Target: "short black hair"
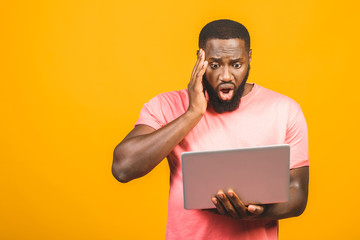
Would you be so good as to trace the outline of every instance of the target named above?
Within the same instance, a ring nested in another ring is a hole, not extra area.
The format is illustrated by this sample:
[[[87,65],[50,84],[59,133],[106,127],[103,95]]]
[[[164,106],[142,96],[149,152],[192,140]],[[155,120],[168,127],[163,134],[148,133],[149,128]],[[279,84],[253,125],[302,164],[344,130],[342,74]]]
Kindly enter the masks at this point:
[[[199,35],[199,48],[205,49],[206,41],[212,39],[229,39],[238,38],[244,40],[246,49],[250,51],[250,36],[248,31],[245,26],[238,22],[232,20],[226,19],[219,19],[221,20],[216,20],[209,23],[204,26],[201,31]]]

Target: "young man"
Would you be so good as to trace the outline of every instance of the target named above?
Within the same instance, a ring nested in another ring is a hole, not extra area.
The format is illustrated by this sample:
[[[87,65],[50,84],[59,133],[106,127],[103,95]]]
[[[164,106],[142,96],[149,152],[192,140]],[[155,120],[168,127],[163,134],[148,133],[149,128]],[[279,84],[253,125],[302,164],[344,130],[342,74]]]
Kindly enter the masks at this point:
[[[169,163],[171,175],[166,239],[278,239],[278,219],[301,215],[306,206],[308,191],[308,140],[306,123],[300,107],[296,102],[287,97],[255,84],[247,83],[251,60],[250,37],[248,31],[242,24],[229,20],[218,20],[209,23],[202,29],[199,38],[199,46],[198,57],[188,85],[188,89],[160,94],[144,105],[135,127],[115,149],[112,171],[115,178],[124,183],[149,173],[166,156]],[[226,189],[221,190],[211,199],[216,207],[213,211],[187,210],[183,208],[183,192],[180,156],[183,151],[217,150],[265,145],[284,144],[290,144],[290,197],[288,202],[275,204],[245,206],[234,191]]]

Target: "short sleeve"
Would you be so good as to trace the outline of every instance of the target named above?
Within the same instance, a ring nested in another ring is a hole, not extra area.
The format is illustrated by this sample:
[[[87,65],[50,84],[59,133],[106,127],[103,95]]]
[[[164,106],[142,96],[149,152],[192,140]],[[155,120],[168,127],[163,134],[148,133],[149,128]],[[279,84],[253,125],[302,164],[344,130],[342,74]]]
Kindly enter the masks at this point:
[[[300,106],[296,103],[290,108],[289,119],[286,134],[286,140],[285,138],[286,143],[290,145],[290,168],[296,168],[305,166],[309,166],[308,143],[308,131],[306,121]]]
[[[162,113],[160,96],[156,96],[147,103],[145,103],[140,113],[140,115],[135,125],[140,125],[142,124],[147,125],[157,130],[158,129],[162,127],[166,124],[166,122]]]

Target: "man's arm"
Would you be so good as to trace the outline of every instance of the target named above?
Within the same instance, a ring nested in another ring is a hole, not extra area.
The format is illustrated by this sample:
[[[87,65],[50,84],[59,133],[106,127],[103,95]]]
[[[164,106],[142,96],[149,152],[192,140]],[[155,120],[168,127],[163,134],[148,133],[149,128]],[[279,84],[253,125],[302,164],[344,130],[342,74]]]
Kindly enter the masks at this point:
[[[288,202],[263,205],[253,205],[245,206],[236,194],[236,193],[230,190],[226,193],[221,190],[211,199],[216,207],[216,213],[229,216],[234,218],[243,219],[280,219],[293,217],[301,215],[305,208],[307,203],[309,175],[309,167],[301,167],[290,170],[290,196]]]
[[[261,217],[265,218],[280,219],[293,217],[301,215],[305,209],[307,204],[308,194],[309,171],[309,167],[304,167],[296,168],[290,170],[290,192],[289,201],[283,203],[271,204],[265,207],[265,211]]]
[[[186,112],[178,118],[161,128],[156,130],[146,125],[137,125],[114,150],[112,172],[115,178],[121,182],[127,182],[131,180],[145,175],[149,172],[165,158],[172,150],[191,130],[199,122],[206,110],[207,104],[203,89],[202,78],[205,72],[207,65],[207,61],[205,61],[205,51],[199,50],[198,58],[192,73],[191,79],[188,86],[189,98],[189,106]]]

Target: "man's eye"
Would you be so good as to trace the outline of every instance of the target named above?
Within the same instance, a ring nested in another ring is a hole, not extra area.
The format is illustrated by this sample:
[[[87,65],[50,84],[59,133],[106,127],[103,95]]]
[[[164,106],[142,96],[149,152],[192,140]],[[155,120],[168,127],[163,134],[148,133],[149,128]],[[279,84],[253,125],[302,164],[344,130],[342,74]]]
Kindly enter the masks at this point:
[[[217,69],[219,66],[219,64],[215,63],[211,63],[210,66],[212,69]]]
[[[238,68],[242,67],[241,66],[241,64],[240,63],[237,63],[233,64],[233,67]]]

